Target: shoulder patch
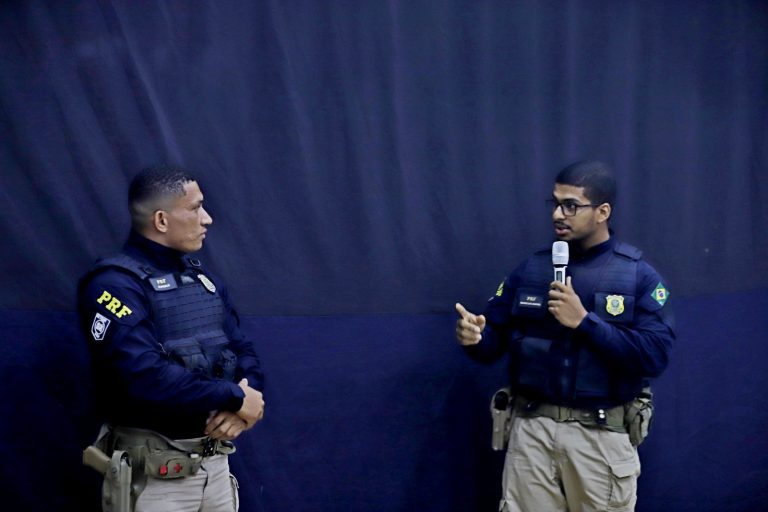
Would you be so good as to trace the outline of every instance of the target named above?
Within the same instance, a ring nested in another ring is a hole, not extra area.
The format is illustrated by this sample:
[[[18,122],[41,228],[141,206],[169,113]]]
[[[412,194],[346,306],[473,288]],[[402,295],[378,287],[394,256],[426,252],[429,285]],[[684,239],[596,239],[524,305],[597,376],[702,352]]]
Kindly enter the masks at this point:
[[[134,312],[128,306],[124,305],[122,301],[118,298],[113,296],[109,291],[103,290],[96,302],[101,305],[107,310],[114,314],[116,318],[122,318],[130,315]]]
[[[102,341],[106,334],[108,328],[111,322],[109,319],[99,313],[96,313],[91,327],[91,332],[92,336],[95,341]]]
[[[651,293],[651,296],[660,306],[664,306],[665,302],[668,300],[669,294],[668,290],[665,287],[662,282],[659,282],[656,287]]]

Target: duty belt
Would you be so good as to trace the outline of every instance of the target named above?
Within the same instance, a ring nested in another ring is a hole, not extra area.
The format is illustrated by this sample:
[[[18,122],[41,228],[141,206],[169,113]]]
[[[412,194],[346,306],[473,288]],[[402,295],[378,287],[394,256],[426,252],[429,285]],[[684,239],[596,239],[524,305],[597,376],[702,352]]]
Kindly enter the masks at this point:
[[[132,469],[134,482],[139,482],[140,489],[143,488],[146,476],[163,479],[180,478],[197,474],[205,457],[221,454],[229,454],[235,451],[234,445],[228,441],[219,441],[206,437],[187,439],[170,439],[154,431],[120,426],[121,427],[109,427],[105,442],[105,453],[109,456],[116,451],[123,451],[128,455]]]
[[[220,454],[229,454],[235,451],[234,445],[228,441],[221,441],[206,437],[187,439],[171,439],[151,430],[123,427],[111,427],[110,432],[110,438],[109,442],[111,449],[121,449],[145,447],[150,450],[175,450],[204,457]]]
[[[523,417],[547,417],[559,422],[576,421],[587,426],[596,426],[617,432],[627,432],[624,420],[625,406],[621,405],[610,408],[582,409],[556,405],[527,399],[523,397],[517,397],[515,407],[518,414]]]

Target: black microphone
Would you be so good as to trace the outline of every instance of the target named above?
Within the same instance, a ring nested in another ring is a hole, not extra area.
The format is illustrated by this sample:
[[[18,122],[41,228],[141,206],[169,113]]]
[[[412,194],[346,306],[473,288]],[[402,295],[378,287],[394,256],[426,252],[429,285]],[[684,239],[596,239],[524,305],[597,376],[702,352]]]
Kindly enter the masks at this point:
[[[557,241],[553,243],[552,250],[552,261],[554,269],[554,280],[566,284],[566,269],[569,259],[569,247],[566,241]]]

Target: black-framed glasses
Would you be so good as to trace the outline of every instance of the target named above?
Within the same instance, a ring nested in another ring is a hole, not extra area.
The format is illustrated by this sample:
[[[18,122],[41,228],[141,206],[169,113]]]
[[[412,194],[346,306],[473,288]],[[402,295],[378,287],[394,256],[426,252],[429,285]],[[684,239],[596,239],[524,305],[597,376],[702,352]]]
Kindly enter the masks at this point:
[[[594,208],[600,205],[592,204],[581,204],[574,201],[567,200],[563,202],[559,202],[554,199],[547,199],[546,202],[550,209],[553,213],[559,206],[562,213],[565,217],[571,217],[575,216],[578,212],[580,208],[590,207]]]

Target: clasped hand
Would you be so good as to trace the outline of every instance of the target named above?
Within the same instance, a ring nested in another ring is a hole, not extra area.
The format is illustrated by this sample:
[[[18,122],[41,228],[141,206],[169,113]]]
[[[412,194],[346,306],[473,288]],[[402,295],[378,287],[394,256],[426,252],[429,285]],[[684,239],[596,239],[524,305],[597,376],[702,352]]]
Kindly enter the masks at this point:
[[[237,384],[244,390],[245,395],[241,409],[237,412],[221,411],[214,412],[209,418],[206,423],[205,434],[215,439],[222,440],[232,440],[236,438],[243,432],[253,427],[255,423],[263,419],[265,403],[261,392],[249,386],[247,379],[243,379]]]

